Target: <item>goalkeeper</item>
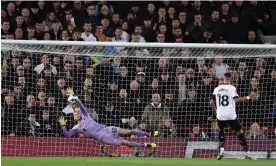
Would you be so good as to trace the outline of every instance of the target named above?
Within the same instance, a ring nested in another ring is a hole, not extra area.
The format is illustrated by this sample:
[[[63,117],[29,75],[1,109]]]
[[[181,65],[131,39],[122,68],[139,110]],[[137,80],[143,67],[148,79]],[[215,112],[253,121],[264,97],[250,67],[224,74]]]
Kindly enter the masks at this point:
[[[122,135],[133,135],[131,134],[138,136],[158,136],[159,132],[157,131],[150,133],[138,130],[132,130],[122,129],[118,127],[110,126],[103,125],[95,122],[88,114],[85,108],[82,103],[78,98],[79,97],[75,96],[73,90],[69,88],[68,90],[67,88],[67,95],[69,95],[68,100],[71,104],[74,110],[74,120],[79,123],[73,127],[70,131],[67,131],[65,127],[66,125],[67,120],[64,119],[64,117],[60,117],[58,120],[63,130],[65,137],[71,137],[77,134],[83,134],[85,138],[86,137],[88,138],[92,138],[98,141],[111,145],[117,145],[117,146],[121,145],[133,147],[144,147],[155,148],[158,146],[154,143],[142,143],[130,142],[126,140],[119,136]]]

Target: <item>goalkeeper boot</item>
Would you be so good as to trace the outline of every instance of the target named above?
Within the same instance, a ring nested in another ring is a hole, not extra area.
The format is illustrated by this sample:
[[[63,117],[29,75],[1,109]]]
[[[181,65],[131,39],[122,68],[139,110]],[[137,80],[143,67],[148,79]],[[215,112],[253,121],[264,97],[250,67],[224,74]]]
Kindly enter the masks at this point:
[[[246,152],[245,157],[245,159],[256,160],[258,160],[256,158],[252,156],[249,152]]]
[[[149,147],[154,149],[157,148],[157,144],[153,143],[145,143],[145,147]]]
[[[158,137],[159,135],[159,131],[155,131],[151,132],[151,137]]]

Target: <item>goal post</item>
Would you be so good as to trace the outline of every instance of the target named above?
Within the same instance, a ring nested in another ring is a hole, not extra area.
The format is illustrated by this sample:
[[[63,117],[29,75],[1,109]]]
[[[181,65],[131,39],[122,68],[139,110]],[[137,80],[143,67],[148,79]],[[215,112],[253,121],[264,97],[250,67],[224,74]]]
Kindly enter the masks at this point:
[[[212,158],[217,154],[218,140],[218,126],[211,121],[211,110],[209,102],[213,89],[220,83],[225,72],[231,72],[233,76],[233,82],[240,96],[248,95],[252,90],[257,91],[257,99],[237,105],[237,113],[242,125],[249,143],[249,149],[257,158],[276,158],[276,120],[276,45],[197,44],[181,43],[129,43],[103,42],[12,40],[1,40],[1,47],[1,130],[2,156],[79,156],[148,157],[152,156],[163,157]],[[125,137],[125,139],[150,142],[155,141],[159,146],[156,151],[103,145],[79,135],[73,138],[64,138],[57,121],[58,116],[66,116],[68,129],[72,128],[75,124],[72,118],[73,109],[68,105],[64,91],[68,87],[72,87],[89,111],[89,115],[99,123],[131,129],[137,128],[146,131],[159,130],[161,134],[156,138],[147,138]],[[227,127],[226,132],[227,141],[225,147],[227,158],[243,158],[241,148],[232,130]]]

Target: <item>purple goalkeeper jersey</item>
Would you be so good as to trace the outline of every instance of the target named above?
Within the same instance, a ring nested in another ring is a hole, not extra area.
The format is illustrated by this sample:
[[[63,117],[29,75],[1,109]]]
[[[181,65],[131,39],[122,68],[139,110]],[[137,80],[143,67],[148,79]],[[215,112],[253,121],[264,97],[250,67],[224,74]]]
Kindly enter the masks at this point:
[[[87,111],[83,105],[80,100],[78,100],[78,104],[82,113],[82,117],[80,122],[76,125],[69,131],[68,131],[65,129],[63,129],[63,130],[65,137],[71,137],[77,134],[83,134],[83,136],[88,138],[92,138],[98,141],[101,141],[105,133],[107,126],[96,123],[88,114]]]

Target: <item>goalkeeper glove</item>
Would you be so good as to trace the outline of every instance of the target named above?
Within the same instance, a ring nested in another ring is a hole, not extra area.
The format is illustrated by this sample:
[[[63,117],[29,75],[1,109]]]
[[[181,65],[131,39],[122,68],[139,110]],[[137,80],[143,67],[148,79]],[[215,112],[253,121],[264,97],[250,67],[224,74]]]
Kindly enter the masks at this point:
[[[67,121],[67,119],[66,121],[62,115],[61,117],[59,117],[58,121],[63,129],[64,128],[65,128]]]
[[[66,93],[68,96],[74,95],[73,88],[67,88]]]
[[[71,95],[68,97],[68,101],[72,104],[73,104],[77,103],[78,99],[78,97],[76,96]]]

